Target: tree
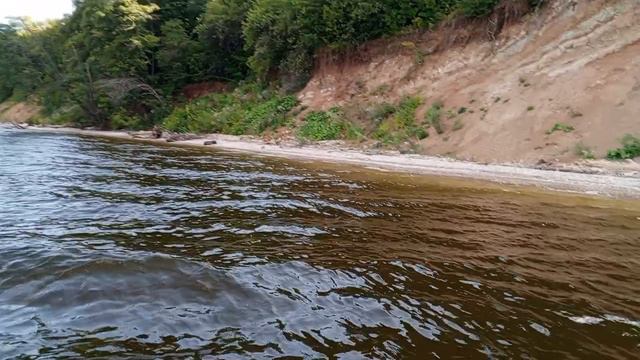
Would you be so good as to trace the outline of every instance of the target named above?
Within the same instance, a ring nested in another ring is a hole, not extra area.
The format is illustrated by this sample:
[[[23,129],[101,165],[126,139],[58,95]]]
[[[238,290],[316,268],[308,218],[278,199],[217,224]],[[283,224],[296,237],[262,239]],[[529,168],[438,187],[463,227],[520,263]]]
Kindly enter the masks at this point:
[[[66,23],[67,41],[65,45],[66,51],[65,64],[71,99],[80,107],[93,124],[103,127],[108,127],[109,114],[115,110],[108,97],[98,85],[99,81],[116,78],[146,78],[150,68],[150,59],[153,48],[159,40],[146,26],[152,19],[152,14],[159,9],[156,4],[144,5],[135,0],[85,0],[76,3],[77,8]]]
[[[210,0],[207,4],[206,10],[197,29],[201,41],[204,47],[207,65],[206,76],[227,78],[239,80],[245,77],[248,71],[247,60],[249,54],[246,48],[242,29],[252,2],[244,0]]]
[[[197,41],[191,38],[182,20],[176,19],[167,21],[162,25],[158,51],[156,55],[160,72],[160,81],[168,93],[172,93],[175,88],[179,88],[191,82],[197,81],[203,78],[205,69],[203,49],[202,45]]]

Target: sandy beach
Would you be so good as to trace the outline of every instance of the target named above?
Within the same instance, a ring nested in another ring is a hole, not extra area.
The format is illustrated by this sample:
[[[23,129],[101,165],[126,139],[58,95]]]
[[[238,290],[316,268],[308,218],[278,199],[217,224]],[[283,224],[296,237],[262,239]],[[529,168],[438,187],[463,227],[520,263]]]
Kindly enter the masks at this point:
[[[51,132],[120,139],[178,146],[186,146],[263,155],[274,157],[356,165],[371,169],[419,174],[482,180],[497,183],[530,186],[550,190],[616,198],[640,199],[640,165],[634,162],[614,163],[603,161],[586,162],[582,164],[540,164],[541,168],[534,168],[519,164],[483,164],[438,157],[408,154],[401,154],[388,151],[369,152],[346,148],[334,142],[322,143],[301,146],[294,144],[275,144],[252,138],[217,134],[206,135],[201,138],[167,143],[166,139],[150,139],[135,137],[132,133],[116,131],[85,130],[73,128],[29,127],[24,131]],[[215,140],[215,145],[204,145],[205,141]]]

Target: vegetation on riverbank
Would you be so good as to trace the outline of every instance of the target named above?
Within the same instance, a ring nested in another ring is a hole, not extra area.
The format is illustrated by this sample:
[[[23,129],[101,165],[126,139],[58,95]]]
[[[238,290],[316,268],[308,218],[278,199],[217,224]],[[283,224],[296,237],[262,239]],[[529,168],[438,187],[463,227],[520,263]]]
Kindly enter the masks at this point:
[[[640,138],[634,136],[629,133],[622,138],[621,143],[621,147],[614,149],[608,151],[607,158],[611,160],[621,160],[632,159],[640,156]]]
[[[38,23],[25,19],[13,19],[9,24],[0,26],[0,100],[29,101],[42,105],[43,113],[40,120],[101,128],[132,129],[148,128],[160,124],[173,131],[204,132],[214,131],[235,134],[256,134],[288,124],[298,101],[290,94],[305,84],[311,73],[317,51],[323,49],[338,54],[372,39],[404,32],[429,29],[446,19],[470,19],[486,17],[498,8],[520,7],[532,8],[541,4],[540,0],[448,0],[444,1],[410,0],[305,1],[283,0],[86,0],[77,2],[74,12],[62,20]],[[297,132],[307,139],[360,138],[364,132],[339,115],[338,111],[308,113]],[[426,134],[423,127],[414,123],[415,103],[403,104],[383,119],[373,136],[387,142],[396,143],[410,137],[424,138]],[[208,84],[222,81],[235,90],[193,98],[183,91],[188,84]]]
[[[282,95],[270,90],[260,90],[251,85],[237,88],[234,92],[222,93],[213,93],[175,107],[162,121],[163,128],[176,132],[209,133],[217,132],[236,135],[249,134],[258,135],[268,129],[275,129],[285,124],[291,120],[290,112],[298,104],[298,100],[292,95]]]

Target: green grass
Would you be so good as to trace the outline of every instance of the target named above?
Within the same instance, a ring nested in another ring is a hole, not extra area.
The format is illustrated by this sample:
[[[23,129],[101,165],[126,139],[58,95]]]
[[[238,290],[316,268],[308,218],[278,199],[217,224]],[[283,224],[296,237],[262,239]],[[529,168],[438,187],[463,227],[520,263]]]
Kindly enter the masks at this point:
[[[443,103],[439,101],[432,104],[432,106],[428,110],[425,115],[425,119],[427,123],[435,129],[438,134],[443,134],[444,130],[441,119],[442,115]]]
[[[422,103],[422,99],[418,97],[408,97],[401,100],[398,106],[395,117],[400,127],[405,129],[412,128],[416,126],[415,119],[415,113],[418,108]]]
[[[610,160],[619,160],[632,159],[640,156],[640,138],[634,136],[630,134],[626,134],[621,141],[622,147],[615,149],[609,150],[606,157]]]
[[[570,133],[576,129],[571,125],[563,123],[556,123],[551,129],[546,132],[549,135],[555,133],[553,132],[561,131],[566,133]]]
[[[373,135],[374,138],[379,140],[383,143],[387,145],[396,145],[402,142],[404,139],[393,127],[393,123],[389,121],[385,121],[378,126],[374,132]]]
[[[418,127],[414,130],[413,135],[415,135],[417,139],[421,140],[426,139],[429,135],[428,130],[422,127]]]
[[[394,111],[391,112],[392,107],[386,107],[388,111],[380,113],[388,116],[378,124],[377,129],[373,132],[373,137],[388,145],[396,145],[414,138],[420,140],[424,139],[429,136],[427,130],[423,127],[417,124],[415,114],[419,106],[422,105],[422,99],[418,97],[406,97],[402,99],[398,105],[393,107]]]

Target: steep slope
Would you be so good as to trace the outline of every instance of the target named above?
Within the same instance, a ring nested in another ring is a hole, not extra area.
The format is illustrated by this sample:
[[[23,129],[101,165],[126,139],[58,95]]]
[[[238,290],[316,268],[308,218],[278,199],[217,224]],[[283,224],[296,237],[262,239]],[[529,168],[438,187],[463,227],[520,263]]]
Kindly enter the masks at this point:
[[[506,27],[495,41],[476,40],[460,45],[452,45],[452,34],[464,34],[464,29],[441,29],[437,31],[393,40],[381,40],[367,44],[349,61],[321,61],[312,79],[299,96],[303,104],[311,109],[326,109],[336,106],[368,106],[385,101],[394,102],[404,96],[419,96],[426,100],[416,114],[419,120],[434,102],[443,101],[445,110],[442,119],[445,131],[441,135],[430,129],[430,136],[420,143],[423,153],[446,155],[477,161],[534,163],[542,160],[572,161],[579,157],[578,152],[592,151],[598,157],[604,156],[607,150],[619,146],[619,139],[626,133],[640,135],[640,4],[639,0],[595,1],[559,1],[552,2],[542,10]],[[558,123],[571,126],[576,130],[548,132]]]

